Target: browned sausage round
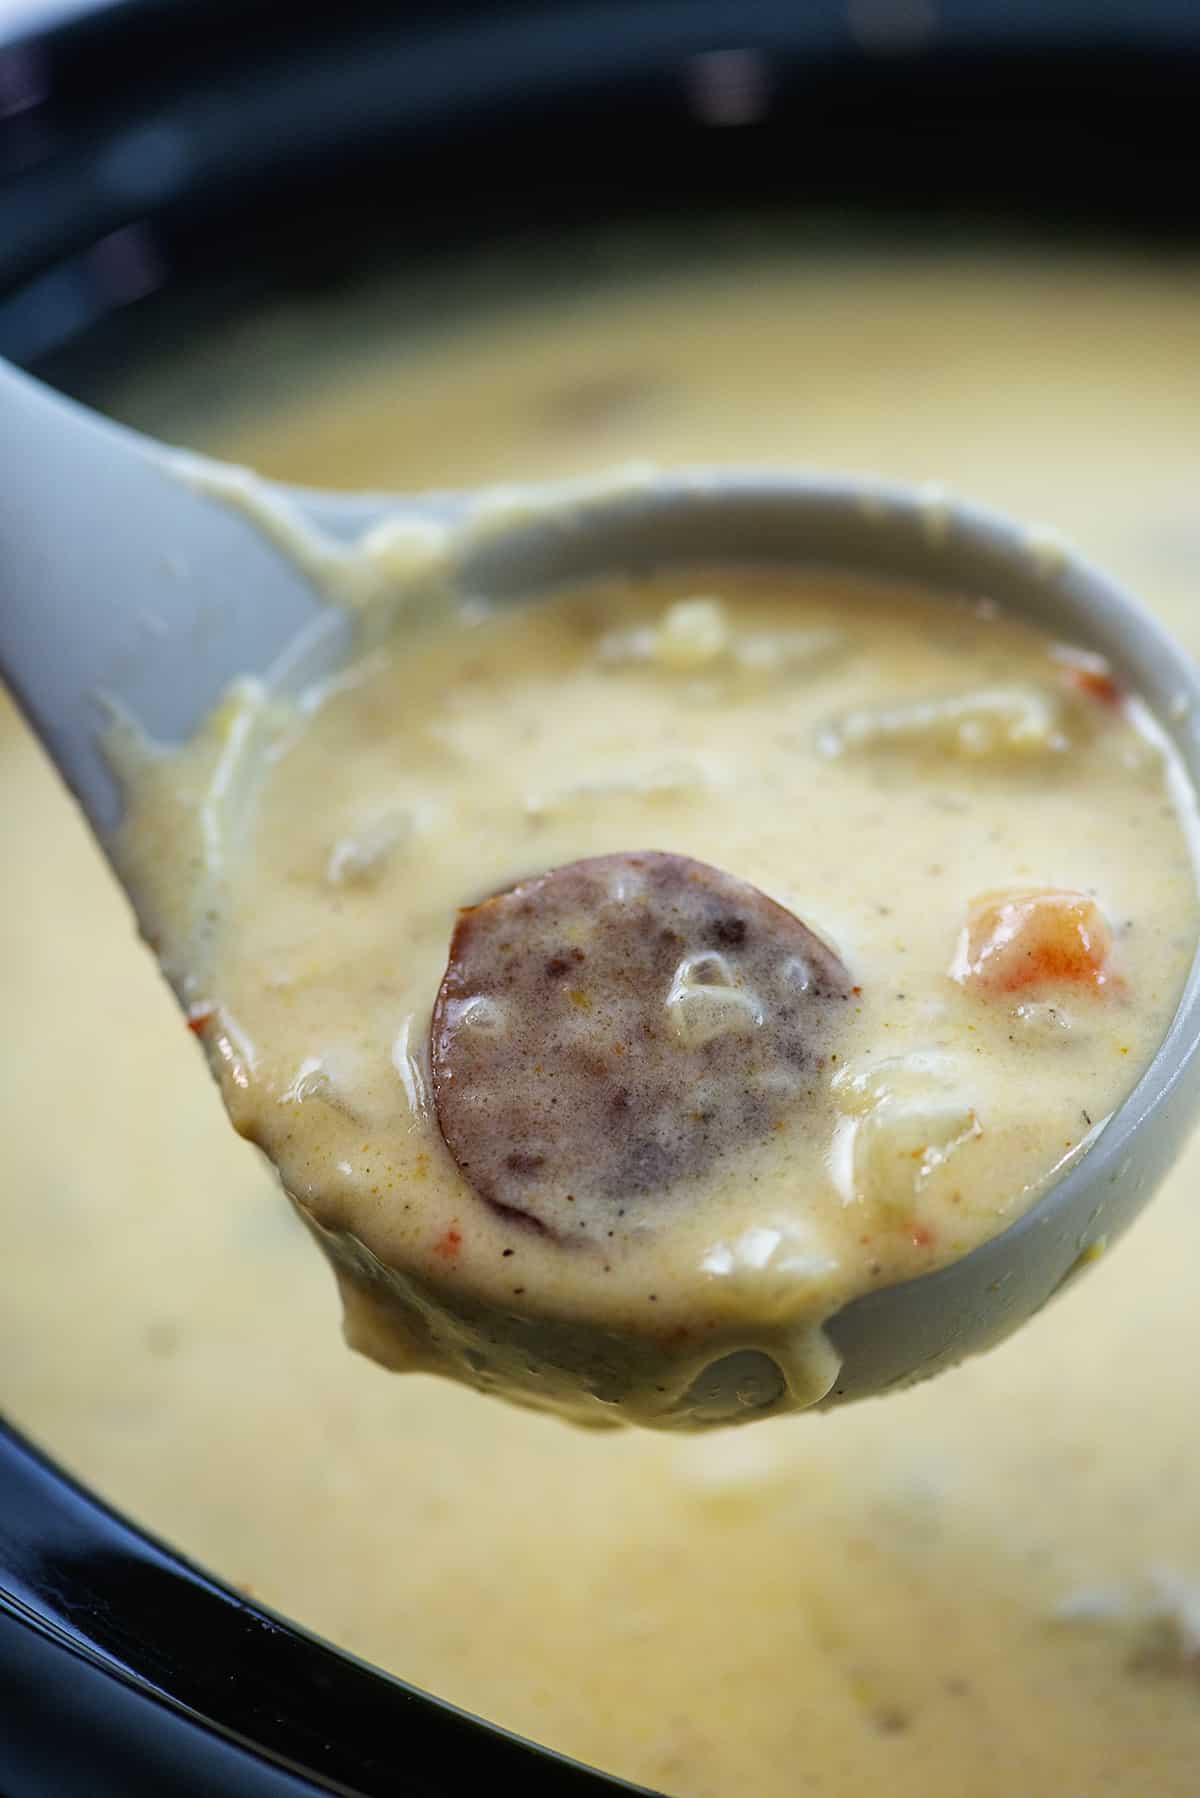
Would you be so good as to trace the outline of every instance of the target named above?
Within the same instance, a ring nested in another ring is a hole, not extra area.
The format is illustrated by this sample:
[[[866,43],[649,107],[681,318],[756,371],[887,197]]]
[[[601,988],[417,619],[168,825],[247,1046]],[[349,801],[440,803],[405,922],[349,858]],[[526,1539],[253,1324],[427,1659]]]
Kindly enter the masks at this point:
[[[720,1160],[763,1138],[812,1093],[852,982],[840,959],[805,924],[760,891],[723,871],[683,856],[649,851],[596,857],[559,867],[460,912],[431,1024],[432,1070],[438,1122],[452,1156],[476,1193],[494,1207],[564,1241],[597,1241],[633,1230]]]

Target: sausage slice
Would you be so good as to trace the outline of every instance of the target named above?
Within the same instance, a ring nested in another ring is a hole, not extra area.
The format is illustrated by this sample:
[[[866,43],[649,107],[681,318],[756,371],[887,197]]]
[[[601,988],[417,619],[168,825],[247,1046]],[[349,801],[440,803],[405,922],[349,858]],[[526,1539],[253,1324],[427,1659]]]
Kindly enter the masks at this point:
[[[695,1178],[767,1134],[813,1094],[852,979],[836,954],[799,919],[757,889],[714,867],[680,855],[639,851],[591,858],[554,869],[460,912],[433,1015],[430,1049],[437,1116],[446,1145],[475,1193],[491,1206],[565,1242],[601,1241],[644,1227]]]

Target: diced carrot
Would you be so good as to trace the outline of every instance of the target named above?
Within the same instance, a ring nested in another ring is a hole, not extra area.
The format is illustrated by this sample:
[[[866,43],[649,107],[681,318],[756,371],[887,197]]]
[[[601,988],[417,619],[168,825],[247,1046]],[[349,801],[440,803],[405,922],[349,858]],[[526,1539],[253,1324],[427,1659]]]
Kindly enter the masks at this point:
[[[1079,691],[1091,698],[1114,709],[1121,704],[1124,696],[1122,689],[1112,674],[1105,668],[1082,665],[1071,665],[1065,671],[1065,679]]]
[[[1032,986],[1066,984],[1103,988],[1110,980],[1111,932],[1098,904],[1084,893],[1059,890],[984,894],[971,903],[950,974],[963,985],[989,992],[1012,992]]]

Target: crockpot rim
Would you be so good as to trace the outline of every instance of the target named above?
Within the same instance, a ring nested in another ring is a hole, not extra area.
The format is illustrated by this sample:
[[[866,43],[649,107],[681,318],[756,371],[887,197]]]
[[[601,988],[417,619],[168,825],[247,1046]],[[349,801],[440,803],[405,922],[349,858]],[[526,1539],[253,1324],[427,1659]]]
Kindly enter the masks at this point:
[[[465,1777],[497,1777],[496,1756],[511,1753],[511,1770],[528,1794],[643,1790],[510,1734],[341,1651],[234,1590],[123,1517],[14,1429],[0,1423],[0,1609],[72,1656],[82,1657],[137,1691],[323,1790],[363,1794],[383,1789],[371,1771],[319,1756],[320,1727],[268,1740],[267,1717],[231,1724],[214,1703],[195,1707],[102,1639],[133,1576],[168,1580],[174,1605],[184,1592],[232,1632],[247,1628],[260,1663],[265,1642],[294,1651],[335,1683],[346,1682],[339,1698],[408,1709],[378,1724],[382,1754],[401,1728],[410,1744],[421,1718],[417,1758],[442,1764],[428,1792],[453,1792]],[[1007,46],[1010,73],[1047,67],[1067,54],[1109,65],[1113,57],[1135,59],[1175,92],[1182,62],[1200,71],[1200,16],[1182,0],[1133,0],[1106,7],[1098,23],[1089,0],[1069,0],[1055,9],[1028,0],[943,0],[938,37],[889,64],[888,81],[917,77],[933,55],[960,69]],[[120,142],[128,124],[77,102],[88,91],[81,70],[98,48],[143,58],[169,9],[161,0],[123,0],[22,38],[19,49],[50,71],[49,105],[75,92],[76,137],[66,136],[56,180]],[[667,75],[686,59],[745,41],[748,30],[767,31],[772,58],[786,58],[796,48],[780,38],[784,4],[668,1],[641,9],[659,18],[658,56]],[[845,9],[831,0],[815,9],[821,57],[878,78],[879,58],[847,35]],[[68,268],[90,249],[87,220],[13,277],[0,252],[0,291]],[[194,8],[207,33],[218,39],[235,9],[225,0]],[[344,44],[345,21],[378,24],[381,7],[350,0],[339,9],[338,41]],[[137,202],[145,210],[213,203],[211,196],[166,191]],[[429,30],[437,8],[416,7],[395,27],[398,41]],[[26,177],[19,168],[0,177],[0,219]],[[547,4],[504,9],[523,28],[554,10]],[[329,29],[328,8],[298,8],[317,33]],[[453,29],[491,9],[455,2]],[[199,78],[220,80],[229,70],[221,55]],[[101,236],[126,224],[108,210]],[[596,8],[570,4],[561,13],[595,14]],[[163,91],[155,103],[170,108],[180,96]],[[255,0],[250,13],[265,16],[269,0]],[[633,9],[622,2],[607,12],[628,17]],[[54,356],[32,358],[52,374]]]

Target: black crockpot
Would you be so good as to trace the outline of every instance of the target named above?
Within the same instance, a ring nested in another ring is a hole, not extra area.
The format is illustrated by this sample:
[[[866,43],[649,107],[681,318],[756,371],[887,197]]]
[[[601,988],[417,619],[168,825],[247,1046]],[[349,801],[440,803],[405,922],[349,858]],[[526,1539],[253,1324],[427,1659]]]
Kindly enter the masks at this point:
[[[165,353],[271,296],[338,283],[364,266],[428,267],[465,245],[542,243],[616,220],[816,210],[939,221],[948,234],[990,217],[1032,232],[1195,238],[1200,177],[1200,10],[1189,0],[574,0],[540,4],[276,4],[274,0],[126,0],[18,40],[0,40],[0,351],[83,397],[101,397],[114,370]],[[123,1521],[16,1434],[0,1427],[0,1788],[11,1798],[121,1794],[460,1794],[489,1780],[533,1798],[633,1789],[516,1739],[357,1662],[256,1606]]]

